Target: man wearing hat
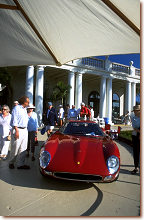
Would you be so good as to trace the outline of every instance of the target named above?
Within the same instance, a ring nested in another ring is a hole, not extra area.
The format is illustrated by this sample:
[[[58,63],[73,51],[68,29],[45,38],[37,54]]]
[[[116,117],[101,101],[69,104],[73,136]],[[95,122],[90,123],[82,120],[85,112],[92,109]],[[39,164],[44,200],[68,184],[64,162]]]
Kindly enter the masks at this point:
[[[32,161],[36,160],[35,159],[34,155],[35,149],[35,136],[37,135],[38,129],[38,121],[37,114],[33,111],[35,108],[36,107],[32,104],[29,104],[28,108],[27,106],[28,120],[28,138],[27,153],[27,157],[29,156],[29,152],[31,148],[32,157]]]
[[[131,174],[135,174],[139,171],[138,167],[139,163],[140,147],[140,105],[137,105],[133,107],[134,116],[132,118],[132,124],[133,130],[132,135],[133,151],[134,161],[134,165],[135,167],[133,171],[131,171]]]
[[[80,117],[84,119],[85,118],[87,117],[88,113],[87,107],[86,107],[84,102],[81,103]]]
[[[14,106],[18,105],[20,103],[18,101],[14,101]]]
[[[58,119],[57,114],[55,109],[52,105],[52,102],[48,102],[48,107],[46,119],[45,125],[46,125],[47,134],[48,138],[51,134],[54,128],[54,126],[58,124]]]

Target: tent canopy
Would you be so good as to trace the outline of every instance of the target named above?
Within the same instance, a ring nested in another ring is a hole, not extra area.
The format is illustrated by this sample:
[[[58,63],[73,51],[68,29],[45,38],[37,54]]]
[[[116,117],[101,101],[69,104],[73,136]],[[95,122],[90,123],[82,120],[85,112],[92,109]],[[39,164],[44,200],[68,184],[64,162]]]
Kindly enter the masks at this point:
[[[39,65],[58,65],[66,63],[72,60],[84,57],[106,55],[120,54],[139,53],[140,51],[140,0],[58,0],[0,0],[0,66]]]

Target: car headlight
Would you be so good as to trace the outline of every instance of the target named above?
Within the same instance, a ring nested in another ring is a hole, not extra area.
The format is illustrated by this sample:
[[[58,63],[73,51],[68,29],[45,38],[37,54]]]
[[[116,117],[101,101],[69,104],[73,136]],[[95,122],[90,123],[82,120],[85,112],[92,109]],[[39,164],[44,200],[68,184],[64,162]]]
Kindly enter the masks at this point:
[[[107,160],[107,166],[110,173],[110,174],[114,174],[116,171],[117,173],[117,171],[119,168],[119,161],[118,157],[117,157],[113,155],[114,156],[110,156]]]
[[[39,161],[40,159],[40,167],[42,167],[44,169],[47,167],[51,159],[51,156],[49,152],[45,151],[41,151]]]

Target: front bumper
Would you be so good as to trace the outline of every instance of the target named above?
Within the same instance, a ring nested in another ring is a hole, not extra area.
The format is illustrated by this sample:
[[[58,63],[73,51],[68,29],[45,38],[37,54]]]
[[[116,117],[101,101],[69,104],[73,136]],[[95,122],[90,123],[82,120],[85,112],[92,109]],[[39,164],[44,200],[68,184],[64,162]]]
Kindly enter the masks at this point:
[[[41,173],[46,176],[50,176],[60,179],[70,180],[74,181],[91,182],[111,182],[118,178],[119,172],[118,172],[114,175],[104,176],[104,177],[100,175],[86,174],[75,173],[63,172],[51,172],[40,168]]]

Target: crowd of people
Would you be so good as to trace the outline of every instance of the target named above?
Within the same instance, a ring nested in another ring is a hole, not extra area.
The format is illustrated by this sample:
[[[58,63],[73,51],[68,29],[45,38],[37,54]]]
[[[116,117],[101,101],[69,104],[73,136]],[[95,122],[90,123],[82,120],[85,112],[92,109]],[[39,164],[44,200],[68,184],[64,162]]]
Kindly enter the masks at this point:
[[[36,160],[35,159],[34,155],[35,147],[34,148],[35,140],[35,136],[38,131],[38,123],[37,114],[32,110],[35,108],[33,105],[29,105],[29,98],[26,96],[22,96],[18,101],[14,101],[14,105],[10,114],[10,108],[6,105],[2,105],[2,111],[0,114],[0,158],[4,160],[7,158],[10,144],[10,140],[11,142],[11,147],[9,163],[9,167],[10,169],[14,169],[16,163],[18,169],[30,169],[30,167],[29,166],[25,164],[25,160],[26,156],[29,156],[29,152],[31,149],[32,157],[32,161]]]
[[[14,104],[11,114],[10,111],[9,106],[5,105],[2,106],[2,110],[0,114],[0,159],[7,159],[10,142],[11,140],[11,147],[9,163],[9,168],[14,169],[16,164],[18,169],[30,169],[30,166],[25,164],[25,158],[30,156],[31,152],[31,160],[34,161],[35,159],[35,139],[37,135],[38,131],[38,120],[36,112],[34,110],[35,106],[29,103],[29,97],[23,95],[19,100],[14,102]],[[81,104],[81,108],[76,109],[74,104],[71,109],[68,103],[65,109],[60,104],[58,111],[53,107],[52,102],[48,102],[47,110],[43,118],[43,122],[45,126],[45,130],[49,139],[53,131],[54,127],[58,125],[61,126],[65,123],[70,120],[77,120],[81,119],[86,120],[93,120],[94,116],[94,112],[92,106],[87,107],[83,101]],[[140,105],[133,106],[133,113],[134,113],[133,117],[130,117],[129,112],[126,112],[125,121],[125,125],[130,121],[132,124],[133,129],[132,136],[133,149],[134,163],[135,169],[130,173],[134,174],[138,172],[140,149]]]
[[[94,112],[92,106],[87,107],[84,102],[81,103],[81,107],[77,109],[76,110],[75,105],[72,105],[72,108],[70,108],[69,104],[67,104],[65,110],[62,105],[59,105],[59,107],[58,111],[53,107],[52,102],[48,102],[48,108],[47,112],[45,112],[43,119],[43,123],[47,126],[46,129],[48,132],[48,137],[52,131],[54,127],[54,124],[61,126],[66,122],[70,120],[74,120],[83,119],[92,120],[94,117]]]

